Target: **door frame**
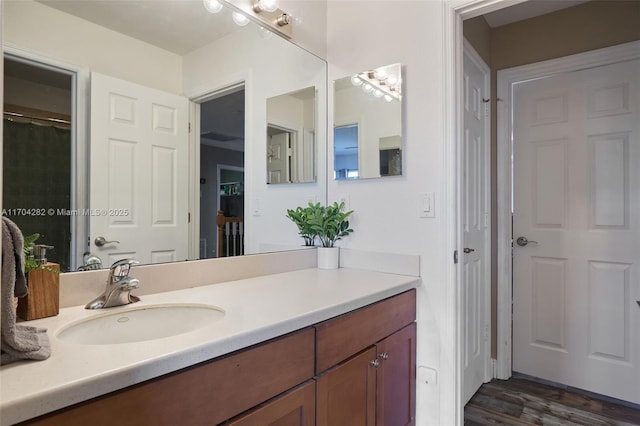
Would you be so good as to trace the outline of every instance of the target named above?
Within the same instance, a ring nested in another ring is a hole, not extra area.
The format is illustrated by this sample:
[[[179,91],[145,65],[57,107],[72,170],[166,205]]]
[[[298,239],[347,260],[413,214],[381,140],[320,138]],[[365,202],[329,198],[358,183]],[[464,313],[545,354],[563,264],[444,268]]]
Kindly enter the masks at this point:
[[[496,377],[502,379],[510,378],[512,371],[512,289],[513,282],[512,259],[512,217],[511,208],[513,200],[513,171],[511,157],[513,153],[512,126],[511,120],[513,103],[512,94],[514,85],[523,81],[551,76],[556,74],[571,72],[624,61],[640,58],[640,40],[614,46],[502,70],[497,72],[497,95],[498,99],[497,120],[498,212],[498,260],[497,307],[497,337],[498,345],[497,352]]]
[[[71,166],[70,209],[75,212],[86,211],[90,208],[89,197],[89,162],[90,146],[88,134],[88,106],[90,79],[90,71],[86,68],[57,58],[53,58],[36,51],[20,47],[9,42],[5,42],[2,46],[2,58],[9,57],[17,61],[23,62],[35,67],[37,66],[68,75],[72,78],[71,145]],[[70,220],[71,233],[72,237],[70,243],[70,265],[71,271],[75,271],[83,262],[83,254],[88,248],[87,242],[89,235],[89,216],[71,215]]]
[[[245,94],[244,102],[246,106],[251,90],[250,71],[237,73],[229,79],[222,81],[218,81],[186,95],[189,100],[189,198],[189,224],[188,228],[189,238],[188,246],[189,259],[199,259],[200,225],[201,220],[200,215],[200,131],[201,122],[200,104],[245,88]],[[247,146],[246,141],[249,137],[250,126],[248,125],[250,118],[245,107],[245,159],[244,166],[247,170],[251,166],[247,165]],[[245,217],[245,234],[247,234],[247,221]],[[245,194],[247,187],[247,183],[245,179]],[[245,196],[245,206],[247,206],[247,201]]]

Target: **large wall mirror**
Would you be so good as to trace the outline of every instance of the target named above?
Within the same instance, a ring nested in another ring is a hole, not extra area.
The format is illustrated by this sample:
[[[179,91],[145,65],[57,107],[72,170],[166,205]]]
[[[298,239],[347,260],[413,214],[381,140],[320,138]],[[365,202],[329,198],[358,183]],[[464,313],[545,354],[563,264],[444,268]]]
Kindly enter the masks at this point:
[[[23,0],[5,3],[3,19],[5,57],[3,199],[4,212],[21,227],[25,235],[40,233],[39,243],[56,246],[47,258],[61,264],[63,271],[78,271],[95,254],[105,268],[119,258],[132,257],[147,263],[189,260],[302,248],[295,227],[286,217],[286,209],[312,201],[326,202],[326,157],[317,153],[326,152],[326,62],[288,40],[234,14],[231,9],[207,10],[202,0],[131,1],[85,0]],[[271,137],[284,132],[297,144],[295,165],[286,181],[303,185],[271,185],[266,182]],[[271,117],[272,105],[298,102],[297,117],[287,117],[282,107]]]
[[[401,64],[393,64],[362,72],[334,81],[334,179],[340,180],[347,179],[380,178],[386,176],[402,176],[402,81]]]

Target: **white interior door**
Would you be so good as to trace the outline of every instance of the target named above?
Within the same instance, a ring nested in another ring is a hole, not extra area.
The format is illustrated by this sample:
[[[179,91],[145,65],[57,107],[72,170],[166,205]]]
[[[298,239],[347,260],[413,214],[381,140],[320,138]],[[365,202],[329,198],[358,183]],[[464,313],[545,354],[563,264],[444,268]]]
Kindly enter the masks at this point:
[[[488,311],[490,304],[490,233],[489,130],[489,104],[484,100],[489,98],[489,69],[470,46],[465,43],[464,54],[464,104],[463,163],[462,222],[464,248],[461,254],[464,325],[463,372],[463,395],[465,404],[485,381],[490,379],[486,368],[489,357],[489,324]]]
[[[281,183],[290,181],[290,175],[289,171],[291,154],[290,143],[290,134],[286,132],[273,135],[268,138],[268,176],[269,180],[268,183]]]
[[[122,258],[134,258],[143,263],[155,263],[187,259],[188,249],[188,129],[188,99],[103,75],[91,73],[91,129],[90,170],[90,249],[107,264]],[[109,241],[120,241],[99,247],[94,240],[100,236]]]
[[[640,117],[639,113],[640,61],[634,60],[518,83],[513,90],[514,185],[513,332],[513,370],[527,374],[640,404],[640,307],[635,303],[640,297],[640,167]],[[530,240],[526,246],[515,242],[519,236]]]

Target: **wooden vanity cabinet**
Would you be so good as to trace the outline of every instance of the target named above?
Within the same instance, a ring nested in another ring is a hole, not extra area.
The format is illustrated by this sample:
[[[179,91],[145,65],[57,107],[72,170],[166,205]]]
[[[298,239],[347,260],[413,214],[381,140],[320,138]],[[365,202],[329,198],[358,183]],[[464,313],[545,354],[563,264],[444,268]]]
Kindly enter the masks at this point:
[[[214,425],[235,426],[401,426],[414,424],[416,363],[415,358],[415,289],[290,334],[151,380],[21,423],[25,425],[59,426],[134,426]]]
[[[91,426],[133,426],[217,425],[312,378],[314,374],[314,328],[307,328],[300,331],[206,362],[87,401],[23,423],[27,425]]]
[[[263,404],[247,413],[222,424],[225,426],[314,426],[316,414],[316,394],[315,381],[312,380],[296,388]]]
[[[416,333],[415,314],[415,289],[317,325],[316,334],[317,426],[347,425],[352,426],[402,426],[415,424]],[[357,355],[348,353],[355,350]]]

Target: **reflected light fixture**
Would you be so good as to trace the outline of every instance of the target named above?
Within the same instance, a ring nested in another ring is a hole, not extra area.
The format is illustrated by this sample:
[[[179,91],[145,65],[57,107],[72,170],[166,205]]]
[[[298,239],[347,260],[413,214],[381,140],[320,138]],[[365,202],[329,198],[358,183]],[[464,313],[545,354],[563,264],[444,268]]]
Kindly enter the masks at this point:
[[[207,11],[214,14],[219,12],[222,10],[223,6],[218,0],[203,0],[204,6]]]
[[[375,69],[356,74],[351,76],[351,83],[355,86],[360,86],[365,93],[370,93],[377,98],[383,98],[387,103],[395,100],[401,101],[401,68],[400,64],[393,64],[384,67],[380,67]]]
[[[237,25],[242,27],[247,25],[249,22],[249,18],[243,14],[239,12],[233,11],[232,16],[233,20]]]

